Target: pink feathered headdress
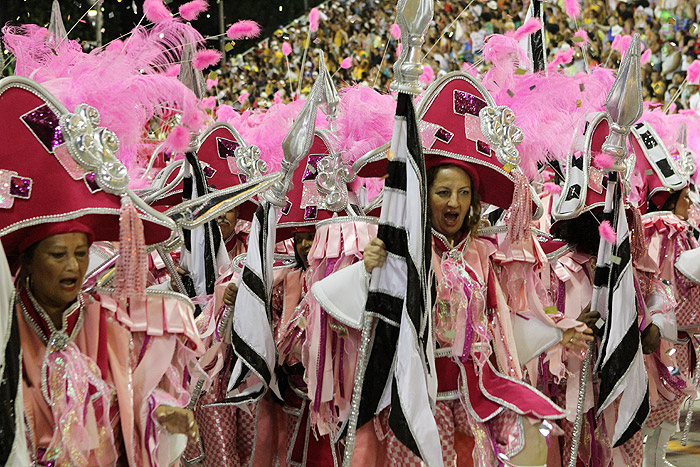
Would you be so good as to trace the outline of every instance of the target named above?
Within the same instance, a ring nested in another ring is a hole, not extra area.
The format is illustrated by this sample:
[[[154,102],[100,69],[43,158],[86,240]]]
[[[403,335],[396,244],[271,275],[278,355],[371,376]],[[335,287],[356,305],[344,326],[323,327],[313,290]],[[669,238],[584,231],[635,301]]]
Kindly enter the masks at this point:
[[[205,118],[198,99],[193,92],[167,71],[182,59],[180,52],[186,44],[197,44],[204,40],[196,30],[176,19],[166,19],[150,28],[138,27],[121,43],[85,53],[77,42],[65,39],[59,47],[53,47],[46,41],[47,33],[45,29],[30,25],[19,27],[5,27],[3,41],[17,59],[17,75],[30,77],[44,86],[71,111],[80,103],[90,104],[100,112],[102,125],[115,132],[121,143],[117,156],[134,175],[145,165],[145,160],[150,154],[150,144],[144,141],[144,130],[155,119],[167,119],[178,113],[182,114],[182,123],[192,131],[198,131]],[[140,176],[132,176],[132,183],[140,181]]]

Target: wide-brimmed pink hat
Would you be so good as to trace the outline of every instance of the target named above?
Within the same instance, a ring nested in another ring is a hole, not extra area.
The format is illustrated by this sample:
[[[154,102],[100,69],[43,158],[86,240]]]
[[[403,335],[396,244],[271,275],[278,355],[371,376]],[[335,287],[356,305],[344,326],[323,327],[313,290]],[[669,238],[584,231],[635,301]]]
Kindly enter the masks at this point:
[[[92,107],[81,105],[72,114],[39,84],[23,77],[11,77],[0,80],[0,235],[8,255],[17,255],[27,233],[26,229],[39,225],[76,220],[94,233],[94,240],[119,241],[121,197],[128,187],[129,178],[125,168],[114,156],[119,143],[115,135],[107,129],[99,126],[99,113]],[[143,210],[138,213],[144,222],[145,242],[149,244],[162,242],[170,238],[172,224]]]
[[[552,226],[552,232],[556,232],[558,221],[573,219],[588,211],[598,208],[602,209],[605,203],[605,193],[607,185],[605,172],[594,163],[594,156],[602,153],[602,147],[610,131],[609,121],[606,112],[598,112],[588,116],[587,120],[574,141],[574,145],[567,158],[565,180],[560,197],[552,212],[555,222]]]
[[[422,96],[417,115],[425,159],[426,168],[448,164],[456,165],[467,171],[483,202],[507,209],[512,205],[518,163],[520,159],[516,146],[522,138],[522,132],[514,125],[514,115],[510,109],[504,106],[497,106],[491,96],[478,79],[465,72],[452,72],[433,83]],[[357,161],[353,167],[361,177],[383,176],[386,172],[387,157],[389,146],[385,145]],[[536,201],[532,206],[536,211],[538,206]]]
[[[650,123],[642,122],[635,125],[630,134],[630,141],[636,157],[635,170],[641,179],[641,186],[637,186],[640,195],[639,208],[643,215],[648,209],[648,204],[651,200],[659,209],[663,206],[673,192],[683,190],[688,184],[688,179],[681,174],[672,156]]]

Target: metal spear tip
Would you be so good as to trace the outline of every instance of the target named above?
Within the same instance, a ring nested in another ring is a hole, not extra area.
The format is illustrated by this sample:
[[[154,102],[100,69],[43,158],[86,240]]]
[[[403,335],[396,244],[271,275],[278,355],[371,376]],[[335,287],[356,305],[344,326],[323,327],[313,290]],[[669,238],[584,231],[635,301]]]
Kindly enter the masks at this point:
[[[282,142],[284,157],[281,163],[282,178],[264,195],[267,200],[278,206],[284,206],[286,194],[292,187],[292,176],[299,163],[308,153],[312,145],[318,108],[323,91],[323,80],[320,76],[315,82],[307,99],[302,109]]]
[[[66,38],[67,34],[65,26],[62,19],[60,7],[58,0],[53,0],[51,12],[50,21],[48,26],[48,30],[50,34],[50,40],[54,41],[59,42]]]
[[[616,78],[606,99],[606,109],[611,118],[614,123],[622,127],[628,127],[635,123],[641,116],[643,110],[642,101],[640,65],[640,56],[641,44],[639,35],[635,34],[632,39],[628,50],[621,64]]]
[[[640,52],[641,48],[639,34],[634,34],[628,50],[621,64],[616,78],[606,99],[605,107],[611,121],[610,128],[610,133],[602,147],[603,152],[613,155],[617,160],[611,170],[616,171],[625,171],[625,158],[629,155],[626,140],[631,130],[632,125],[640,118],[643,110],[642,100],[640,66]]]
[[[687,129],[686,122],[682,122],[677,134],[676,142],[683,148],[687,147]]]
[[[423,43],[425,34],[433,16],[433,0],[400,0],[397,9],[397,21],[401,30],[401,42],[403,46],[401,54],[394,66],[395,79],[390,85],[391,90],[405,93],[419,95],[422,91],[422,87],[418,79],[423,72],[421,47]]]
[[[402,34],[423,36],[425,33],[433,17],[433,0],[400,0],[397,6],[397,19],[401,28]]]
[[[327,67],[324,54],[320,51],[319,64],[319,74],[318,79],[323,81],[323,90],[321,98],[321,101],[326,103],[326,108],[325,112],[329,125],[337,118],[338,106],[340,102],[340,97]]]

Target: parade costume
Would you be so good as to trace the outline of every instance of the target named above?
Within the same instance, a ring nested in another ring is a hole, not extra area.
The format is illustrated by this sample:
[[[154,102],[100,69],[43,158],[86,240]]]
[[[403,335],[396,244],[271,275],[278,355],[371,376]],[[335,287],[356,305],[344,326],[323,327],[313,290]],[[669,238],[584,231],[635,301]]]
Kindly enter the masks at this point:
[[[491,465],[520,452],[524,444],[523,431],[528,417],[538,421],[563,417],[563,412],[547,398],[522,381],[522,371],[513,335],[511,312],[492,263],[497,249],[490,241],[465,234],[456,245],[450,246],[440,234],[433,231],[432,252],[436,295],[432,317],[439,346],[435,353],[438,385],[436,418],[443,446],[443,461],[447,464],[469,462],[466,434],[475,437],[474,465]],[[483,201],[507,208],[510,204],[518,178],[490,160],[496,153],[488,145],[494,142],[483,135],[478,113],[482,108],[494,105],[486,92],[474,78],[464,73],[452,73],[435,83],[424,95],[419,113],[421,119],[422,139],[428,167],[452,163],[470,173],[474,190],[480,193]],[[394,438],[392,431],[386,432],[386,411],[375,423],[377,439],[385,441],[387,461],[400,465],[417,465],[418,458]],[[365,173],[382,173],[381,166],[387,160],[374,153],[366,161],[366,172],[359,171],[360,177]],[[542,335],[540,343],[545,348],[561,339],[555,329],[551,333]],[[530,197],[526,196],[524,200],[518,198],[520,212],[532,209]]]
[[[165,241],[175,225],[140,206],[138,210],[127,194],[122,202],[113,193],[125,193],[129,178],[124,167],[112,156],[119,143],[114,135],[100,125],[99,113],[92,107],[80,106],[71,114],[39,84],[23,78],[7,78],[0,82],[1,127],[6,138],[13,134],[13,144],[3,144],[2,167],[19,185],[7,193],[13,202],[5,204],[1,232],[11,255],[17,255],[46,237],[69,232],[83,232],[89,240],[122,241],[114,289],[98,289],[92,295],[82,294],[63,314],[63,326],[58,331],[31,293],[32,280],[19,284],[14,303],[23,355],[23,392],[29,452],[35,462],[69,463],[73,465],[114,464],[120,456],[131,465],[162,465],[178,458],[184,446],[184,435],[171,435],[154,419],[154,410],[163,404],[184,408],[189,400],[188,375],[197,374],[196,355],[203,349],[192,318],[192,304],[182,296],[144,293],[145,271],[138,258],[145,259],[145,245]],[[87,138],[101,138],[102,147],[80,145]],[[58,192],[63,195],[63,203],[48,202]]]

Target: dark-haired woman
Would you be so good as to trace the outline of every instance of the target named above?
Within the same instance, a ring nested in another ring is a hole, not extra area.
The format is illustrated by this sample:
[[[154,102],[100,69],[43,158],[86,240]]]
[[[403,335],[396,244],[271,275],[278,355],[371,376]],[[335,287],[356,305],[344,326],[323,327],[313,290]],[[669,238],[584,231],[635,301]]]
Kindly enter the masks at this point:
[[[671,467],[665,456],[667,444],[676,431],[680,416],[681,405],[688,396],[695,397],[695,389],[690,380],[691,362],[695,353],[692,335],[700,326],[700,305],[697,300],[698,286],[681,274],[674,266],[682,252],[699,247],[697,242],[689,233],[688,212],[690,204],[689,187],[671,193],[660,208],[651,203],[649,211],[643,218],[648,255],[654,268],[647,268],[647,273],[642,275],[642,286],[653,298],[647,304],[658,333],[657,345],[646,349],[645,362],[649,376],[651,412],[644,425],[644,431],[647,437],[644,449],[645,465],[649,467]]]
[[[513,465],[544,465],[546,460],[546,443],[538,428],[541,420],[559,418],[562,414],[550,400],[521,381],[522,374],[514,340],[511,317],[506,297],[496,274],[493,257],[497,250],[492,241],[475,236],[480,219],[480,191],[487,188],[480,186],[477,172],[471,164],[461,160],[438,156],[425,160],[428,171],[428,211],[432,229],[432,272],[435,297],[432,308],[435,326],[437,378],[440,389],[435,415],[443,449],[443,459],[446,465],[471,465],[473,447],[473,465],[495,465],[504,460]],[[386,443],[387,457],[395,465],[411,465],[418,459],[389,432]],[[374,239],[365,251],[365,268],[369,271],[382,265],[387,257],[382,240]],[[574,332],[566,344],[573,348],[583,346],[590,336]],[[467,395],[459,388],[477,381]]]

